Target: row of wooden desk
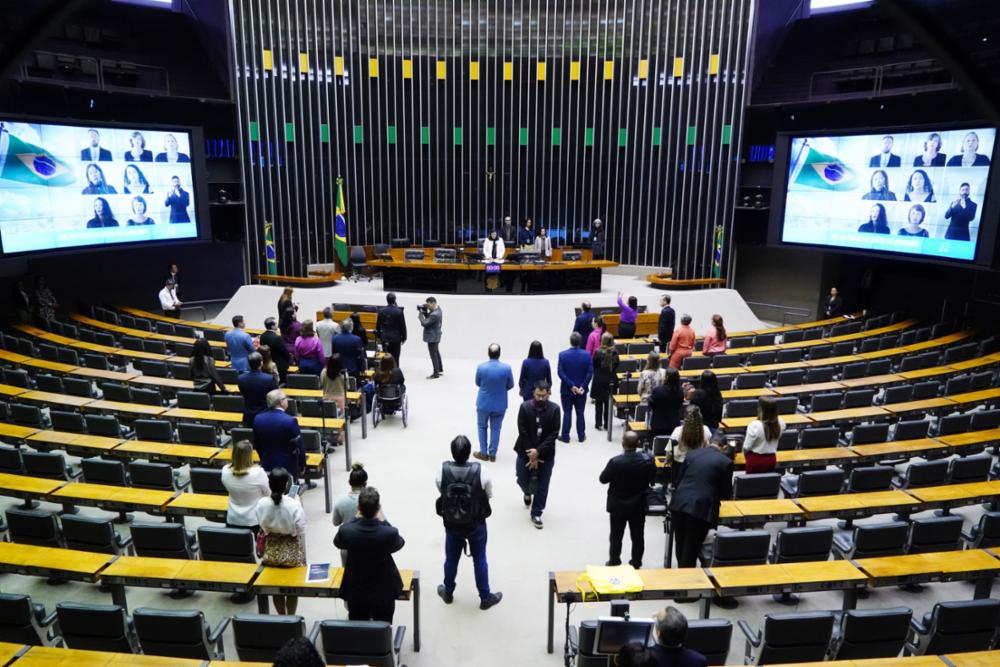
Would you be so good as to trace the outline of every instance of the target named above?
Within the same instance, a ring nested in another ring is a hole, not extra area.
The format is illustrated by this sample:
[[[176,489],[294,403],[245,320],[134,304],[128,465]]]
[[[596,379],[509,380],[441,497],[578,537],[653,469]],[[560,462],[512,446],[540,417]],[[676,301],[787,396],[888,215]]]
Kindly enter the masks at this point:
[[[319,582],[306,582],[308,566],[293,568],[276,568],[257,564],[129,556],[114,556],[75,550],[0,542],[0,572],[103,584],[110,587],[113,602],[127,609],[125,587],[137,587],[235,593],[251,593],[256,594],[260,613],[269,613],[268,595],[334,598],[339,597],[344,568],[330,567],[330,580]],[[400,570],[403,583],[402,600],[413,600],[413,639],[415,652],[420,650],[420,576],[417,570]]]
[[[678,598],[696,598],[700,600],[702,618],[708,618],[712,597],[733,597],[770,594],[843,591],[843,609],[855,609],[859,589],[934,582],[971,581],[976,583],[974,599],[989,598],[994,577],[1000,572],[1000,556],[990,550],[973,549],[969,550],[862,559],[854,561],[833,561],[702,568],[641,569],[636,572],[643,581],[643,590],[635,593],[612,595],[599,595],[587,582],[583,571],[550,572],[547,585],[548,608],[547,651],[553,653],[555,609],[557,603],[566,603],[566,628],[568,634],[570,605],[585,602],[598,602],[613,599],[654,600]]]

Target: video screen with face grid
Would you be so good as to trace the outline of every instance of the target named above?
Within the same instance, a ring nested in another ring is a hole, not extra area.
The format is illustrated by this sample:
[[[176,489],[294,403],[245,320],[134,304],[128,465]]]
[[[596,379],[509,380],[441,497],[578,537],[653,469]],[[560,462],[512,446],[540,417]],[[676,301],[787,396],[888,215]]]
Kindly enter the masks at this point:
[[[971,261],[975,258],[995,142],[995,128],[840,136],[791,137],[788,178],[781,240],[786,243],[839,247]]]
[[[0,241],[5,254],[89,246],[196,238],[197,221],[191,157],[191,135],[186,131],[60,125],[6,121],[0,117]]]

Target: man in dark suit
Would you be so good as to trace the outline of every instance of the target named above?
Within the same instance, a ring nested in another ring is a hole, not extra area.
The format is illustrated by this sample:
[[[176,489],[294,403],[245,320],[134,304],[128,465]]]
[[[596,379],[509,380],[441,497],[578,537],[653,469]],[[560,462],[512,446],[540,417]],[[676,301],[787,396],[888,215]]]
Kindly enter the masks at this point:
[[[699,552],[709,530],[717,525],[721,501],[732,498],[732,460],[716,445],[707,445],[689,450],[681,467],[669,507],[676,548],[677,567],[694,567]]]
[[[964,182],[960,184],[959,198],[953,201],[943,216],[951,221],[945,233],[945,239],[967,241],[971,240],[970,227],[976,216],[977,204],[970,199],[970,187],[969,183]]]
[[[260,337],[259,341],[260,345],[267,345],[271,353],[271,357],[278,370],[281,383],[286,381],[288,370],[291,363],[291,358],[277,329],[277,323],[276,319],[272,317],[267,317],[264,323],[265,327],[265,331]]]
[[[400,361],[401,345],[406,342],[407,334],[404,312],[402,308],[397,306],[397,299],[395,294],[390,292],[386,296],[387,306],[380,309],[377,316],[375,329],[376,337],[382,342],[384,351],[392,355],[398,367]]]
[[[669,343],[672,338],[676,320],[675,310],[671,306],[671,299],[670,295],[662,295],[660,301],[661,309],[658,320],[658,331],[657,336],[659,344],[659,350],[661,355],[666,354]]]
[[[239,375],[237,382],[240,393],[244,399],[243,426],[251,429],[254,425],[255,417],[267,409],[267,397],[268,393],[279,388],[274,378],[270,373],[262,372],[263,359],[260,353],[256,352],[249,355],[248,360],[250,371]]]
[[[655,621],[656,644],[648,649],[655,661],[656,667],[706,667],[708,661],[701,653],[684,647],[682,643],[688,630],[688,623],[686,618],[676,607],[668,606],[656,614]]]
[[[349,318],[341,322],[341,333],[334,335],[331,341],[331,354],[339,354],[343,362],[345,371],[349,374],[360,380],[360,376],[366,368],[367,363],[364,345],[359,337],[353,333],[354,322]]]
[[[266,395],[267,409],[256,416],[253,423],[254,439],[254,446],[260,457],[260,464],[267,471],[280,467],[286,469],[293,479],[298,479],[305,467],[305,450],[300,428],[295,417],[287,414],[288,399],[282,390],[274,389]]]
[[[402,578],[391,554],[401,550],[405,543],[398,530],[386,521],[380,510],[380,498],[377,489],[369,486],[361,490],[358,499],[358,509],[361,516],[341,526],[334,539],[334,545],[347,552],[340,593],[348,606],[349,620],[374,620],[392,623],[396,600],[403,588]]]
[[[592,307],[590,302],[583,302],[581,305],[581,313],[576,317],[573,328],[573,332],[579,333],[585,342],[593,329],[593,322],[595,315],[591,309]]]
[[[871,157],[869,164],[870,168],[882,168],[901,167],[901,158],[891,152],[894,141],[893,136],[887,135],[882,138],[882,148],[880,153]]]
[[[632,546],[630,564],[637,569],[641,567],[644,548],[645,501],[646,491],[655,479],[656,469],[653,460],[644,454],[636,451],[639,443],[638,434],[627,430],[622,439],[623,453],[610,459],[598,479],[603,484],[609,484],[606,507],[610,520],[610,548],[608,566],[621,565],[621,554],[624,530],[628,524]]]
[[[525,507],[531,507],[530,515],[533,525],[540,530],[543,526],[541,515],[545,508],[550,481],[554,465],[555,444],[560,422],[560,409],[549,400],[551,392],[549,384],[543,379],[534,384],[533,399],[521,403],[518,415],[518,435],[514,448],[517,454],[516,469],[516,480],[522,491]]]
[[[81,150],[81,161],[89,162],[106,161],[113,161],[111,150],[100,147],[100,137],[99,132],[95,129],[88,130],[89,140],[89,145]]]
[[[563,413],[562,431],[560,438],[563,442],[569,442],[569,435],[572,422],[572,411],[576,412],[576,428],[579,442],[585,442],[585,410],[590,381],[593,374],[593,363],[591,357],[581,346],[583,338],[576,332],[572,332],[570,339],[570,348],[560,352],[558,357],[557,372],[561,381],[560,396]]]

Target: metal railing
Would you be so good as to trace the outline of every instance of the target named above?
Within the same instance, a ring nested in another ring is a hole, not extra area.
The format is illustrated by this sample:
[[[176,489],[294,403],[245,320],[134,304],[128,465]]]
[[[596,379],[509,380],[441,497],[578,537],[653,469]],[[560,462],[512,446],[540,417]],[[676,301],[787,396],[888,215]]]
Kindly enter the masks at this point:
[[[809,100],[820,99],[896,95],[918,90],[936,90],[956,88],[955,80],[936,59],[923,59],[919,60],[815,72],[810,76],[809,89]],[[905,85],[901,85],[903,77],[913,78],[926,77],[927,81],[911,81]],[[934,80],[943,77],[947,79]]]
[[[775,313],[780,314],[781,325],[784,326],[789,323],[789,318],[799,318],[800,322],[806,321],[812,316],[812,312],[806,308],[760,302],[748,301],[744,301],[751,307],[755,314],[760,315],[755,308],[762,308],[773,309]],[[769,319],[777,322],[777,318],[764,318]]]
[[[181,308],[182,314],[188,310],[196,310],[201,312],[201,320],[194,320],[203,322],[207,321],[207,310],[206,305],[228,302],[229,298],[217,298],[215,299],[207,299],[196,301],[185,301]],[[182,319],[193,319],[186,316]]]

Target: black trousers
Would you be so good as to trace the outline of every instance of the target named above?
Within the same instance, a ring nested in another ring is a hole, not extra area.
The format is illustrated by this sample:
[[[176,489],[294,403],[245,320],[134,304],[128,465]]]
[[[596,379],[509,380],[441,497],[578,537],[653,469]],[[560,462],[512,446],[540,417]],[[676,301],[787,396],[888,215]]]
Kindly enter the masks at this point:
[[[381,621],[392,624],[395,606],[395,600],[377,600],[365,597],[366,598],[352,599],[348,601],[348,608],[349,620],[354,621],[361,621],[370,620]]]
[[[427,344],[433,370],[433,374],[437,375],[443,372],[443,367],[441,357],[439,350],[439,343],[435,342],[428,342]]]
[[[180,309],[173,309],[169,310],[165,309],[163,311],[164,316],[177,319],[180,319],[180,315],[181,313]]]
[[[620,322],[619,327],[619,334],[618,338],[624,339],[633,338],[635,337],[636,328],[636,324],[633,322],[624,323],[626,322]]]
[[[401,342],[388,342],[384,343],[384,351],[392,355],[398,367],[400,358],[401,348]]]
[[[661,337],[658,343],[660,355],[664,355],[667,353],[667,349],[670,341],[670,337],[666,337],[665,339]]]
[[[677,567],[695,567],[697,563],[697,558],[706,537],[711,527],[710,523],[684,513],[676,512],[671,514],[671,526],[674,536]]]
[[[609,556],[612,564],[620,564],[624,533],[626,525],[628,525],[631,543],[631,557],[629,561],[630,565],[637,568],[641,567],[644,550],[644,531],[645,513],[640,510],[632,513],[621,513],[613,512],[609,514],[610,524],[610,545]]]

